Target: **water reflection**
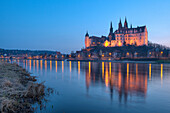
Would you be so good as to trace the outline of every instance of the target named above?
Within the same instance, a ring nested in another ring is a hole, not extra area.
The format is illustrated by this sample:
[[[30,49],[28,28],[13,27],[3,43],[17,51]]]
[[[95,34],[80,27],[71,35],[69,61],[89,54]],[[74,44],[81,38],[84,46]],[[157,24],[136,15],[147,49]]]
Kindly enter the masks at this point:
[[[45,59],[45,64],[44,62],[45,67],[45,71],[47,71],[47,61]]]
[[[149,64],[149,80],[151,80],[151,64]]]
[[[79,80],[77,81],[84,80],[79,83],[84,83],[87,93],[90,93],[90,88],[94,88],[95,84],[98,87],[103,87],[110,91],[109,92],[108,94],[110,99],[117,98],[118,98],[119,102],[123,101],[127,102],[129,97],[141,97],[143,100],[146,97],[149,83],[156,79],[160,82],[159,83],[163,84],[163,79],[167,78],[166,77],[166,74],[170,72],[168,69],[170,68],[165,64],[147,64],[127,63],[123,63],[101,62],[82,62],[78,61],[78,62],[69,61],[68,63],[65,63],[65,61],[58,61],[36,60],[17,60],[16,62],[21,65],[29,71],[35,71],[43,73],[44,71],[47,72],[46,75],[49,75],[51,72],[55,77],[57,79],[60,77],[56,77],[62,75],[62,78],[66,79],[69,77],[70,80]],[[74,76],[74,79],[70,79],[73,78]],[[102,86],[98,86],[101,85],[102,83]],[[9,62],[11,62],[10,59]]]
[[[52,61],[50,59],[50,72],[52,69]]]
[[[55,61],[56,71],[57,73],[57,61]]]
[[[62,61],[62,74],[64,71],[64,61]]]
[[[145,69],[141,70],[138,68],[138,64],[132,64],[126,63],[128,64],[114,63],[114,67],[113,65],[112,67],[113,63],[103,62],[102,63],[102,68],[99,67],[100,63],[96,64],[97,68],[93,67],[91,69],[91,62],[89,62],[89,68],[85,68],[86,70],[86,82],[87,90],[90,86],[90,83],[93,82],[104,81],[106,87],[109,87],[110,89],[111,99],[114,91],[119,93],[119,99],[121,102],[122,98],[124,98],[126,102],[127,100],[128,95],[139,95],[145,97],[145,96],[147,92],[147,87],[148,83],[147,78],[147,68],[141,66]],[[95,72],[101,72],[102,70],[102,78],[101,80],[97,78],[101,78],[100,77],[100,74]],[[96,78],[95,80],[92,79]]]
[[[163,78],[163,64],[161,64],[161,82]]]
[[[37,72],[39,69],[39,60],[36,60],[37,67],[36,65],[37,68]]]
[[[43,66],[42,64],[42,60],[40,60],[40,68],[42,72],[42,67],[43,69],[42,65]]]
[[[33,68],[35,71],[35,60],[33,60]]]
[[[29,64],[30,70],[31,72],[31,67],[32,63],[31,65],[31,60],[29,60]]]

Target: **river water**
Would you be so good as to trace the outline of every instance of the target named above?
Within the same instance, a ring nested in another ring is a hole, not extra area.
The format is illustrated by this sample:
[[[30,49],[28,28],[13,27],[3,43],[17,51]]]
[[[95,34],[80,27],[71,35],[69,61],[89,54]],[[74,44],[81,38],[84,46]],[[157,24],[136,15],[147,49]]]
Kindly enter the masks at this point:
[[[46,105],[46,108],[41,111],[38,108],[37,112],[62,113],[96,113],[122,113],[126,112],[133,113],[170,113],[170,64],[159,64],[137,63],[124,63],[102,62],[87,62],[59,61],[33,60],[15,60],[18,64],[27,70],[33,74],[31,75],[37,76],[38,82],[45,81],[45,85],[49,87],[54,88],[55,92],[51,96],[47,97],[48,101]]]

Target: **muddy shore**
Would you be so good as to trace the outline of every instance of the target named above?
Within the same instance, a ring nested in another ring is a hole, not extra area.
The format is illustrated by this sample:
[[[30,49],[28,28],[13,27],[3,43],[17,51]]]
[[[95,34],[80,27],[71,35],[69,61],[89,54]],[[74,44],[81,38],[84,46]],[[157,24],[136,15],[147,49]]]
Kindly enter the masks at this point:
[[[12,64],[0,61],[0,113],[14,113],[23,112],[21,113],[34,112],[35,110],[36,109],[32,107],[33,104],[38,103],[41,109],[42,105],[43,106],[42,101],[46,101],[45,100],[44,96],[46,95],[45,93],[45,89],[46,89],[43,83],[35,83],[36,79],[34,76],[30,76],[30,73],[28,72],[17,64]]]

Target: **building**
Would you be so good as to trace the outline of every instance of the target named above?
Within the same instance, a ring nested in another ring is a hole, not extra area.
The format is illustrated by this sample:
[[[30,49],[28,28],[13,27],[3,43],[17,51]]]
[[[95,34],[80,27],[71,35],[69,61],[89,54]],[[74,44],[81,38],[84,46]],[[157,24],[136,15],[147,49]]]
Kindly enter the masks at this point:
[[[139,46],[148,45],[148,32],[146,26],[138,26],[135,28],[132,27],[132,24],[130,28],[128,27],[128,23],[126,17],[125,19],[124,26],[122,26],[121,18],[118,25],[118,29],[113,32],[112,22],[111,21],[110,27],[110,31],[107,37],[105,36],[98,37],[96,36],[89,36],[88,32],[86,33],[85,38],[85,47],[87,48],[95,46],[113,47],[117,46],[130,45],[134,45]]]

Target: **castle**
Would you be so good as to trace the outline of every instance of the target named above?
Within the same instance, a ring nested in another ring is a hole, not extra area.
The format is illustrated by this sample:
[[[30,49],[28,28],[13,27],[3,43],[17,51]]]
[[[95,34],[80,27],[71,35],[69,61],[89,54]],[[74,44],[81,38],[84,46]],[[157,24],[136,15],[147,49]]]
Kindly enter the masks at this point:
[[[139,46],[148,45],[148,34],[146,26],[142,26],[138,27],[138,25],[136,28],[132,28],[132,24],[130,28],[128,27],[128,23],[125,17],[124,27],[123,25],[122,27],[121,18],[120,21],[118,25],[118,29],[113,32],[112,22],[111,21],[110,27],[110,31],[108,36],[107,37],[105,36],[98,37],[96,36],[89,36],[88,32],[86,33],[85,38],[85,48],[93,47],[96,46],[111,47],[127,45],[134,45]]]

